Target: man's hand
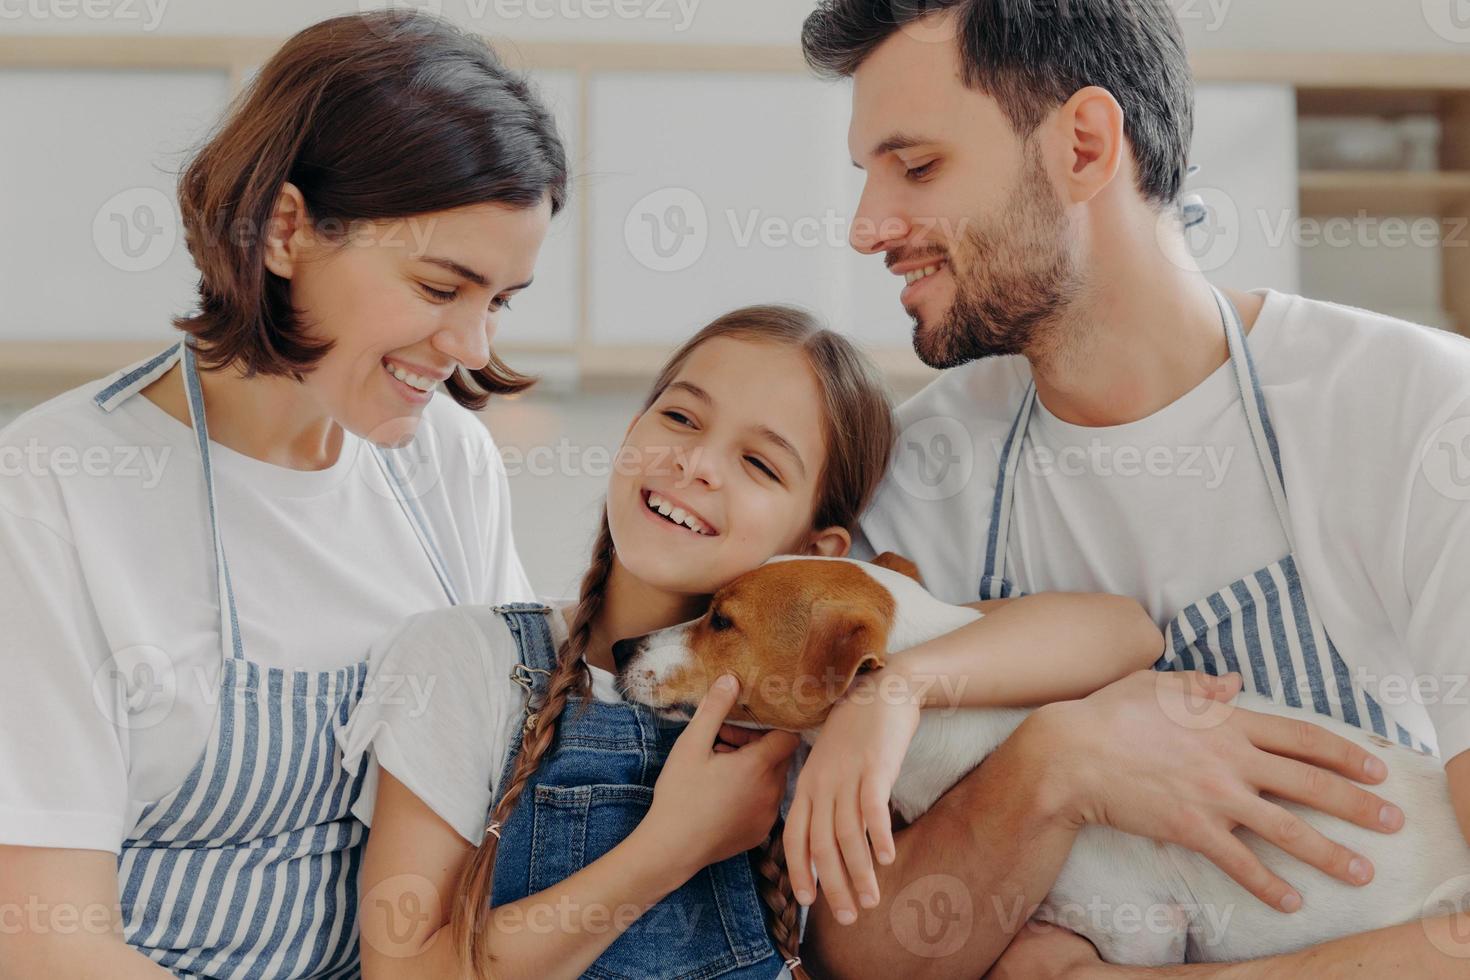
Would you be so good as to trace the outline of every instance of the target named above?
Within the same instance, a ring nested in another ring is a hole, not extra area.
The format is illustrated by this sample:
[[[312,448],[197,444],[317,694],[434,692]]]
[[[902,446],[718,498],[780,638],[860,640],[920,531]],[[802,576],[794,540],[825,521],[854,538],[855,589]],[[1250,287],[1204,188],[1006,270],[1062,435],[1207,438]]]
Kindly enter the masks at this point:
[[[1347,883],[1361,886],[1373,878],[1369,860],[1330,840],[1285,808],[1262,797],[1265,792],[1374,830],[1393,833],[1404,824],[1401,810],[1352,782],[1379,783],[1387,776],[1385,764],[1357,745],[1308,722],[1252,712],[1227,703],[1240,689],[1239,675],[1216,679],[1196,672],[1162,673],[1141,670],[1081,700],[1042,707],[1020,729],[1032,743],[1028,750],[1050,760],[1047,774],[1063,816],[1076,825],[1101,824],[1135,835],[1177,844],[1202,854],[1262,901],[1287,913],[1301,908],[1301,895],[1276,875],[1232,832],[1243,826],[1295,857]]]
[[[1098,974],[1106,975],[1107,968],[1089,941],[1064,928],[1032,920],[1022,927],[1000,958],[986,975],[986,980],[1092,980]]]

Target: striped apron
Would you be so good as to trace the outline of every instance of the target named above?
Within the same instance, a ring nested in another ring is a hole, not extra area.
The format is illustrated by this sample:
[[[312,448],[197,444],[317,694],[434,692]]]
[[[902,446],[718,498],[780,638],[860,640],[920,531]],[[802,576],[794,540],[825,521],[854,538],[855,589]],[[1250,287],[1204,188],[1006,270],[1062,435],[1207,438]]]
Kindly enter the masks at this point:
[[[1245,688],[1289,706],[1307,708],[1425,752],[1432,750],[1387,716],[1379,701],[1353,681],[1349,669],[1330,639],[1303,583],[1297,564],[1278,445],[1238,313],[1227,297],[1215,290],[1241,399],[1253,441],[1288,548],[1286,556],[1182,609],[1165,627],[1166,649],[1154,666],[1156,670],[1199,670],[1215,675],[1230,672],[1242,674]],[[1034,382],[1028,388],[1002,448],[979,594],[981,599],[1006,598],[1021,594],[1006,577],[1006,552],[1021,450],[1037,395]]]
[[[146,808],[123,844],[119,858],[119,884],[125,941],[177,975],[190,977],[251,978],[356,977],[359,973],[356,881],[366,829],[350,813],[362,781],[343,772],[335,731],[363,694],[366,661],[326,671],[299,671],[254,663],[244,656],[230,575],[220,534],[206,420],[194,353],[185,342],[128,370],[94,397],[99,408],[108,412],[167,372],[181,357],[192,425],[199,449],[214,546],[222,655],[217,714],[205,750],[181,785]],[[375,459],[417,534],[451,603],[458,601],[423,516],[389,456],[374,448]]]

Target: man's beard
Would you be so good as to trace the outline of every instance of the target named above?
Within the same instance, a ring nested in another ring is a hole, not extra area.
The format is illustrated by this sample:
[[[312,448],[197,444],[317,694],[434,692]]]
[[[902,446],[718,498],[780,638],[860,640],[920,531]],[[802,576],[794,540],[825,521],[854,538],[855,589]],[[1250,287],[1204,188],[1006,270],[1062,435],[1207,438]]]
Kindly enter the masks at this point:
[[[988,230],[970,226],[956,250],[966,263],[963,276],[950,260],[950,271],[955,283],[955,300],[939,322],[925,327],[915,315],[913,342],[916,355],[928,366],[944,369],[994,355],[1023,354],[1046,342],[1045,331],[1056,324],[1079,292],[1080,278],[1067,247],[1065,214],[1048,181],[1038,153],[1033,146],[1028,170],[1014,196]]]

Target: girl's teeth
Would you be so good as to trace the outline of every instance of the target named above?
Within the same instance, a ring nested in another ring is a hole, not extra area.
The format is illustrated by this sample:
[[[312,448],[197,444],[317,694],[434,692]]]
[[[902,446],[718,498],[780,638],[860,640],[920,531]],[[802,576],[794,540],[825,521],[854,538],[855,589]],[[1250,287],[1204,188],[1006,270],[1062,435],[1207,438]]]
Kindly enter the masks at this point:
[[[687,527],[698,534],[705,535],[711,533],[692,515],[687,513],[680,508],[675,507],[655,493],[649,492],[647,506],[673,522]]]

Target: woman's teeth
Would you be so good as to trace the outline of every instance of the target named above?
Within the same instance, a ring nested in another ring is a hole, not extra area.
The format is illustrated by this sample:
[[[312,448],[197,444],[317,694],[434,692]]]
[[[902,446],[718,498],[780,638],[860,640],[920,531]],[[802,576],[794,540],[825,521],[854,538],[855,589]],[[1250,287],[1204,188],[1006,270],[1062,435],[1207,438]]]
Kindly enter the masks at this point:
[[[699,535],[709,535],[713,533],[710,529],[701,523],[692,515],[673,505],[656,493],[650,492],[647,499],[648,508],[657,512],[674,523],[684,525]]]
[[[433,379],[423,377],[407,371],[397,365],[385,360],[382,365],[394,378],[422,392],[426,393],[432,390],[436,383]]]
[[[911,284],[935,273],[939,270],[940,265],[933,265],[906,273],[904,277],[907,284]]]

